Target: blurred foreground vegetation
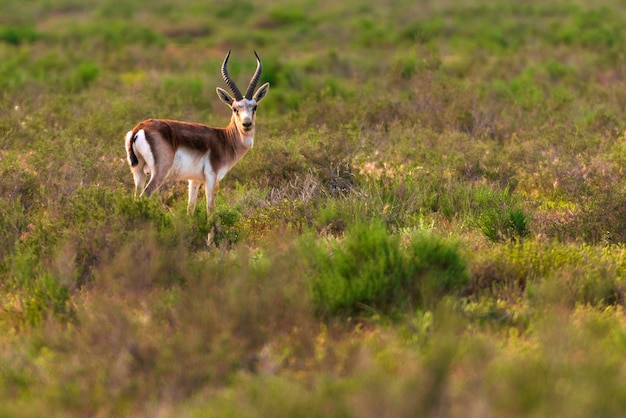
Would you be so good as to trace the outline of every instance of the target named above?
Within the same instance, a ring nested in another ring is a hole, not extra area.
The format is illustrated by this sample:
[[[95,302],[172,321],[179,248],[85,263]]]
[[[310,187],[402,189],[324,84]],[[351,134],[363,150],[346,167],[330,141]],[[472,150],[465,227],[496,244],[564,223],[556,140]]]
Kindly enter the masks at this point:
[[[624,116],[626,101],[626,7],[615,0],[558,0],[515,2],[500,0],[342,2],[218,0],[30,1],[0,0],[0,416],[433,417],[626,416],[626,203]],[[186,216],[186,184],[170,183],[153,199],[135,199],[122,138],[143,118],[162,117],[226,126],[230,110],[215,98],[215,86],[223,86],[218,67],[231,48],[231,76],[244,86],[254,70],[253,49],[261,56],[271,92],[259,107],[256,145],[220,184],[215,211],[207,215],[202,204],[193,218]]]

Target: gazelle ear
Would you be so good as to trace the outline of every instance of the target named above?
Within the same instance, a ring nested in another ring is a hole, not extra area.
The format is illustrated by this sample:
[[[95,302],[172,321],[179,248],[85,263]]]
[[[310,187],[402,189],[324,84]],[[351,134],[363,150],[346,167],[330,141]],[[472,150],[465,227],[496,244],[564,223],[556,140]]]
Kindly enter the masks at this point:
[[[232,106],[234,100],[227,91],[217,86],[216,91],[220,100],[229,106]]]
[[[269,89],[270,85],[268,81],[267,83],[263,84],[256,92],[253,97],[253,98],[257,103],[261,101],[266,95]]]

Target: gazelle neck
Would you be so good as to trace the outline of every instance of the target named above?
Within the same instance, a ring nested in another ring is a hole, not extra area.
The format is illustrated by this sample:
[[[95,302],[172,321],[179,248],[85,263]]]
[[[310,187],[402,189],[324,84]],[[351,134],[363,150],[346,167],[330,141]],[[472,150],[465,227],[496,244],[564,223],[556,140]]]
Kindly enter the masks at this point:
[[[254,137],[255,129],[253,128],[248,131],[243,131],[238,128],[234,116],[230,123],[225,129],[225,133],[228,139],[237,145],[237,148],[243,147],[246,151],[254,146]]]

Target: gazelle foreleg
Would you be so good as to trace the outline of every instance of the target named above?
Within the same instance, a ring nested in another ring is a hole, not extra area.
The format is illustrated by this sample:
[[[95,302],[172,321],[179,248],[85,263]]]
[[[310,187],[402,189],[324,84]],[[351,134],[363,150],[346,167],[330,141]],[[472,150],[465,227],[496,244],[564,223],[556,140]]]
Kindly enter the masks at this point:
[[[216,174],[212,170],[205,175],[205,184],[206,204],[207,214],[209,214],[213,207],[214,199],[214,193],[218,183]]]

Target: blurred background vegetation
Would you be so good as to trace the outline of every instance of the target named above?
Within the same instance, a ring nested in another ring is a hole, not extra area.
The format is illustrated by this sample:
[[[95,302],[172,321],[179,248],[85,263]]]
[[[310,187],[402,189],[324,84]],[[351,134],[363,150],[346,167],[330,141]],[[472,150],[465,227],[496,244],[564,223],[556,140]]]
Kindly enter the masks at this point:
[[[624,315],[626,219],[625,196],[626,6],[614,0],[551,0],[516,2],[501,0],[268,1],[124,0],[0,0],[0,416],[145,416],[296,417],[453,416],[457,417],[618,416],[626,415],[626,319]],[[259,108],[255,148],[221,181],[214,212],[186,216],[186,184],[170,182],[156,198],[136,199],[123,145],[124,134],[142,119],[163,117],[226,126],[230,111],[215,98],[215,86],[224,86],[218,68],[231,48],[230,75],[244,86],[254,70],[253,49],[261,56],[271,91]]]

